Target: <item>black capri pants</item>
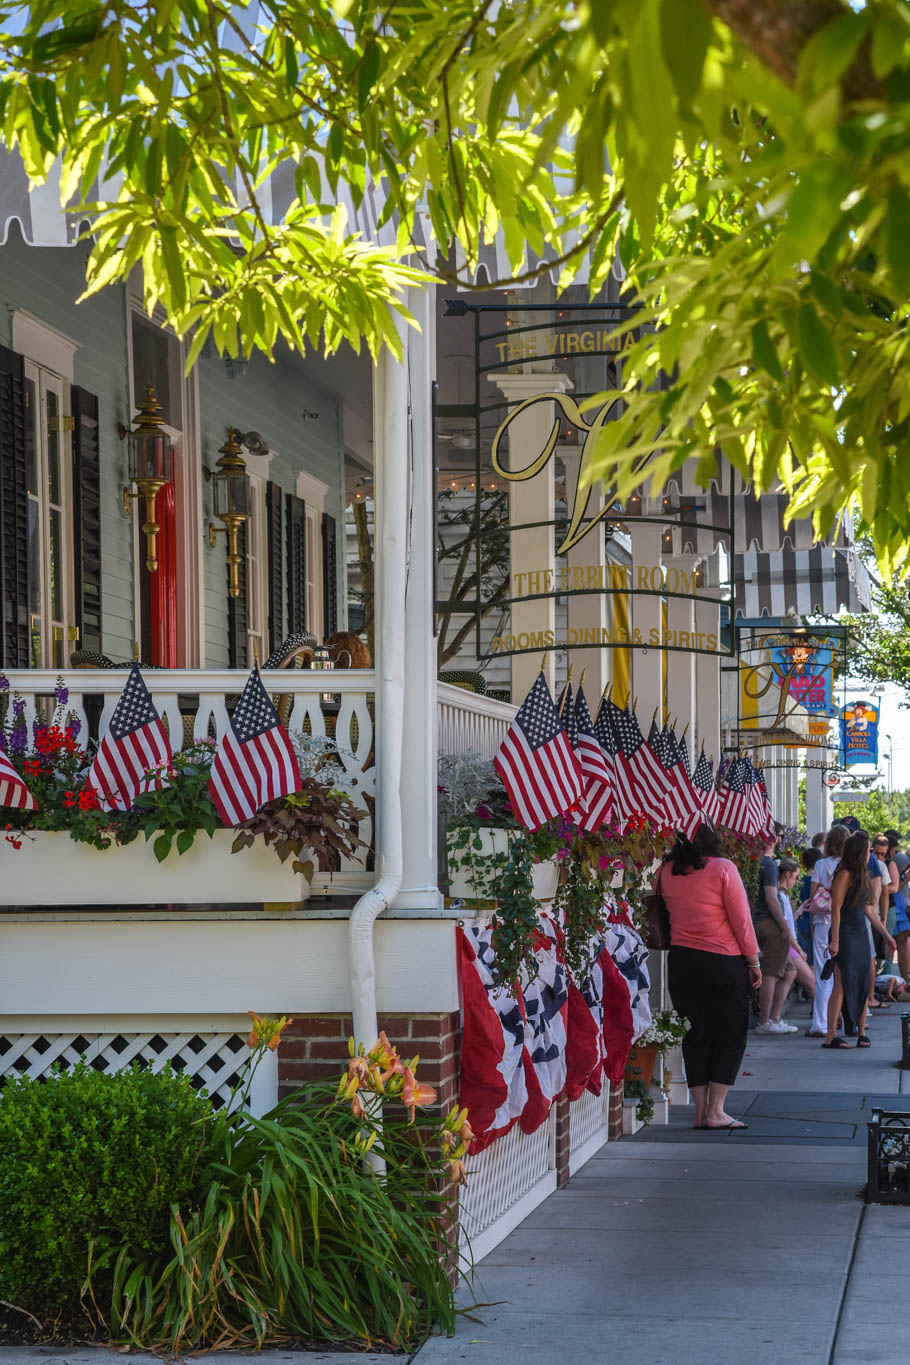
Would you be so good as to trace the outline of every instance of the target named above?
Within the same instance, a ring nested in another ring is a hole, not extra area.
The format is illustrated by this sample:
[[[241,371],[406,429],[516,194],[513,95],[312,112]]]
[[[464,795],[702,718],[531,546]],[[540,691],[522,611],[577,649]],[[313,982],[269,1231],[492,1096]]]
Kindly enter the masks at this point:
[[[682,1044],[687,1083],[690,1088],[712,1083],[732,1086],[736,1081],[744,1053],[748,1033],[750,987],[748,969],[744,955],[730,956],[674,945],[668,952],[668,987],[674,1010],[689,1021],[690,1027]]]

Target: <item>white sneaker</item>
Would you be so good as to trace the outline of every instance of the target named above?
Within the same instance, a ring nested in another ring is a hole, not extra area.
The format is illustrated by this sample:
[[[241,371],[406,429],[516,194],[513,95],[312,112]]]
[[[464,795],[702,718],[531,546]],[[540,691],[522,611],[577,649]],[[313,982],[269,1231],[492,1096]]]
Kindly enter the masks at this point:
[[[777,1022],[773,1021],[769,1021],[771,1024],[775,1033],[782,1034],[793,1034],[798,1032],[798,1028],[792,1025],[787,1024],[782,1021]]]
[[[755,1031],[757,1034],[768,1035],[776,1034],[780,1031],[776,1025],[770,1020],[766,1023],[760,1023],[756,1026]]]

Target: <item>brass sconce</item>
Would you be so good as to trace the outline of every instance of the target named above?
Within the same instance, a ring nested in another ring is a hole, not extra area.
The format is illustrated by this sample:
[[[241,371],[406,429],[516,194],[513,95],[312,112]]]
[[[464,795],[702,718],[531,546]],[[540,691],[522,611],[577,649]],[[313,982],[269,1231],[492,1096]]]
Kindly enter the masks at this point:
[[[210,478],[214,487],[214,514],[223,524],[220,528],[209,522],[208,539],[211,548],[215,547],[218,533],[226,532],[228,539],[229,592],[231,597],[239,596],[239,568],[242,558],[238,551],[238,537],[240,525],[248,519],[250,514],[250,483],[235,430],[231,427],[226,441],[219,451],[220,456]]]
[[[133,500],[137,497],[145,498],[145,520],[142,529],[147,541],[147,568],[151,573],[157,570],[157,538],[160,527],[156,521],[155,501],[160,489],[174,481],[174,452],[172,444],[164,428],[161,408],[156,399],[152,383],[147,383],[132,432],[120,426],[121,437],[128,439],[128,463],[130,486],[123,488],[123,509],[126,516],[131,515]]]

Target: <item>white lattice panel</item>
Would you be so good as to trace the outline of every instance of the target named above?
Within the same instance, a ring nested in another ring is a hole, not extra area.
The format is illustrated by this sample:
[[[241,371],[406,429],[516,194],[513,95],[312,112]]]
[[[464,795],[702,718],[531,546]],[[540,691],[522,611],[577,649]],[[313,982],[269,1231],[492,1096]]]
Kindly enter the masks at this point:
[[[517,1124],[478,1156],[467,1160],[468,1182],[461,1195],[460,1209],[462,1227],[470,1240],[475,1260],[494,1247],[555,1185],[555,1105],[547,1121],[532,1134],[525,1135]]]
[[[195,1089],[206,1088],[217,1108],[226,1103],[249,1057],[245,1036],[236,1032],[181,1033],[0,1034],[0,1078],[15,1073],[37,1080],[46,1075],[59,1063],[66,1070],[82,1058],[96,1070],[104,1072],[122,1070],[137,1060],[157,1073],[169,1062],[175,1070],[188,1075]]]
[[[598,1096],[586,1091],[574,1102],[570,1105],[569,1120],[570,1152],[574,1152],[596,1137],[606,1134],[607,1123],[606,1094],[602,1093]]]

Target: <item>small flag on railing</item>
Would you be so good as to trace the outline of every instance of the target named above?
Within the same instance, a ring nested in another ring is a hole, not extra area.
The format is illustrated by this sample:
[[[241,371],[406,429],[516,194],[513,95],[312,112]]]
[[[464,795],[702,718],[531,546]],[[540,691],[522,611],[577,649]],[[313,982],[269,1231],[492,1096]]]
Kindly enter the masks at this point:
[[[725,784],[720,793],[720,806],[719,824],[737,833],[752,833],[752,825],[748,817],[750,796],[749,773],[750,765],[746,759],[737,756],[732,762],[726,774]]]
[[[297,759],[286,728],[282,725],[259,676],[254,668],[235,707],[227,729],[218,744],[207,787],[224,825],[234,827],[253,816],[266,802],[300,790],[301,780]]]
[[[693,773],[692,784],[701,797],[704,813],[712,823],[716,823],[720,804],[713,778],[713,764],[702,748]]]
[[[581,771],[550,693],[542,671],[521,706],[492,762],[504,783],[516,816],[527,829],[536,830],[548,820],[577,808],[582,795]]]
[[[96,790],[104,804],[111,809],[130,810],[141,792],[167,785],[167,778],[158,771],[169,764],[172,756],[169,738],[155,707],[138,665],[131,666],[124,688],[88,773],[86,785]]]
[[[0,806],[22,810],[33,810],[37,808],[36,800],[19,773],[15,769],[4,751],[0,748]]]
[[[574,746],[582,769],[585,790],[579,823],[583,829],[594,831],[613,816],[613,782],[612,761],[604,752],[596,736],[588,705],[583,691],[580,686],[575,700],[574,713],[576,741]]]

